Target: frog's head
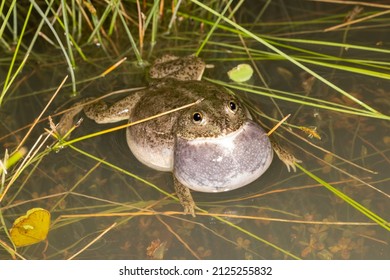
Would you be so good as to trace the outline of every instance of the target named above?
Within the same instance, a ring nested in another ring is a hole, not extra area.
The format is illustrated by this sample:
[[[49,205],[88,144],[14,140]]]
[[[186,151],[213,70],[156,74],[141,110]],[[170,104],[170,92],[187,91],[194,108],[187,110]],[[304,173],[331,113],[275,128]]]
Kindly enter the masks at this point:
[[[204,192],[219,192],[232,190],[246,185],[258,178],[268,169],[273,157],[273,153],[270,141],[265,131],[256,123],[252,120],[246,108],[233,96],[227,92],[225,88],[214,85],[210,87],[208,97],[182,114],[176,128],[176,137],[174,153],[174,175],[182,184],[193,190]]]

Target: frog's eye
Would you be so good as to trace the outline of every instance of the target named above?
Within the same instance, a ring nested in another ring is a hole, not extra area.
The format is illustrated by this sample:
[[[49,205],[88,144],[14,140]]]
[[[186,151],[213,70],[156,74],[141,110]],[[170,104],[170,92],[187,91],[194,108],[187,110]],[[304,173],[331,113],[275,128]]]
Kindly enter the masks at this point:
[[[201,124],[203,121],[203,114],[200,112],[194,112],[192,116],[192,121],[196,124]]]
[[[236,113],[238,109],[238,106],[236,102],[234,101],[229,101],[228,105],[227,106],[229,110],[233,113]]]

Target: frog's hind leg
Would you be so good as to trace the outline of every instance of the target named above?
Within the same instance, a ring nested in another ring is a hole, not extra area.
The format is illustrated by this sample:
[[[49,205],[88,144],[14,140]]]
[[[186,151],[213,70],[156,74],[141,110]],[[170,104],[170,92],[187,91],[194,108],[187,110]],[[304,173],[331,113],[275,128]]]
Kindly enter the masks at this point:
[[[86,99],[81,100],[83,101],[78,102],[75,104],[63,114],[58,124],[56,129],[59,134],[59,135],[63,136],[68,133],[68,132],[74,124],[74,119],[76,116],[78,114],[83,110],[85,106],[84,104],[90,100],[92,99],[88,98]]]
[[[134,107],[138,102],[143,94],[141,93],[135,93],[122,99],[110,106],[108,106],[105,102],[101,101],[96,102],[91,104],[84,107],[84,112],[88,118],[89,118],[100,124],[107,123],[113,123],[118,122],[124,120],[128,120],[132,111]]]
[[[129,119],[130,114],[134,107],[138,102],[144,93],[142,92],[137,92],[122,99],[110,106],[108,106],[105,102],[101,101],[94,102],[94,98],[86,98],[78,102],[69,109],[61,118],[57,127],[58,133],[63,136],[68,132],[73,125],[75,116],[83,110],[87,117],[93,120],[98,123],[112,123],[120,121]]]

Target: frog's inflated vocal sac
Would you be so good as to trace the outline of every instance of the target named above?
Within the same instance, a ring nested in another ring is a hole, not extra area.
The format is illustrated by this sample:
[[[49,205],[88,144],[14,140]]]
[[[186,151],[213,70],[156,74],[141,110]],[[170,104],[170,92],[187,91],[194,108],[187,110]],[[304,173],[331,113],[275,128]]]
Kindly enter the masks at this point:
[[[186,213],[194,214],[195,205],[189,189],[202,192],[224,192],[242,187],[259,178],[268,168],[273,158],[273,146],[289,168],[294,166],[295,158],[272,144],[263,128],[253,120],[248,110],[224,87],[200,80],[205,68],[205,62],[194,56],[181,57],[165,56],[156,61],[150,70],[150,77],[155,80],[148,88],[134,93],[110,106],[101,102],[76,107],[60,119],[59,132],[64,134],[73,124],[73,117],[83,109],[87,117],[99,123],[108,123],[126,120],[133,122],[203,99],[202,101],[192,107],[153,119],[127,128],[127,142],[130,149],[139,161],[156,170],[173,172],[175,190]]]

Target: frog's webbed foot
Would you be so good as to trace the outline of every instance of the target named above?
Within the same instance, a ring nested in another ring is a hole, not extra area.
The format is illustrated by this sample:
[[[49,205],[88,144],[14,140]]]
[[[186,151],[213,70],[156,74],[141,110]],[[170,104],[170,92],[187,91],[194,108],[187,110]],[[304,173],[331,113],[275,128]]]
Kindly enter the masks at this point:
[[[182,184],[174,177],[174,184],[175,190],[180,202],[184,209],[184,213],[187,214],[191,214],[194,218],[195,216],[195,208],[196,206],[189,189]]]
[[[63,114],[56,128],[57,131],[60,136],[65,136],[74,125],[74,120],[75,116],[81,112],[85,108],[85,104],[91,100],[93,100],[93,98],[86,98],[76,103],[69,109]]]
[[[273,149],[277,155],[280,160],[286,165],[288,171],[289,173],[291,168],[294,172],[296,172],[296,168],[295,163],[301,163],[302,161],[298,159],[296,159],[294,155],[291,154],[291,153],[274,141],[271,141]]]
[[[56,128],[57,131],[60,136],[63,136],[67,134],[74,124],[74,119],[76,115],[80,113],[83,109],[84,108],[83,104],[86,101],[82,101],[75,104],[68,111],[63,114]]]

